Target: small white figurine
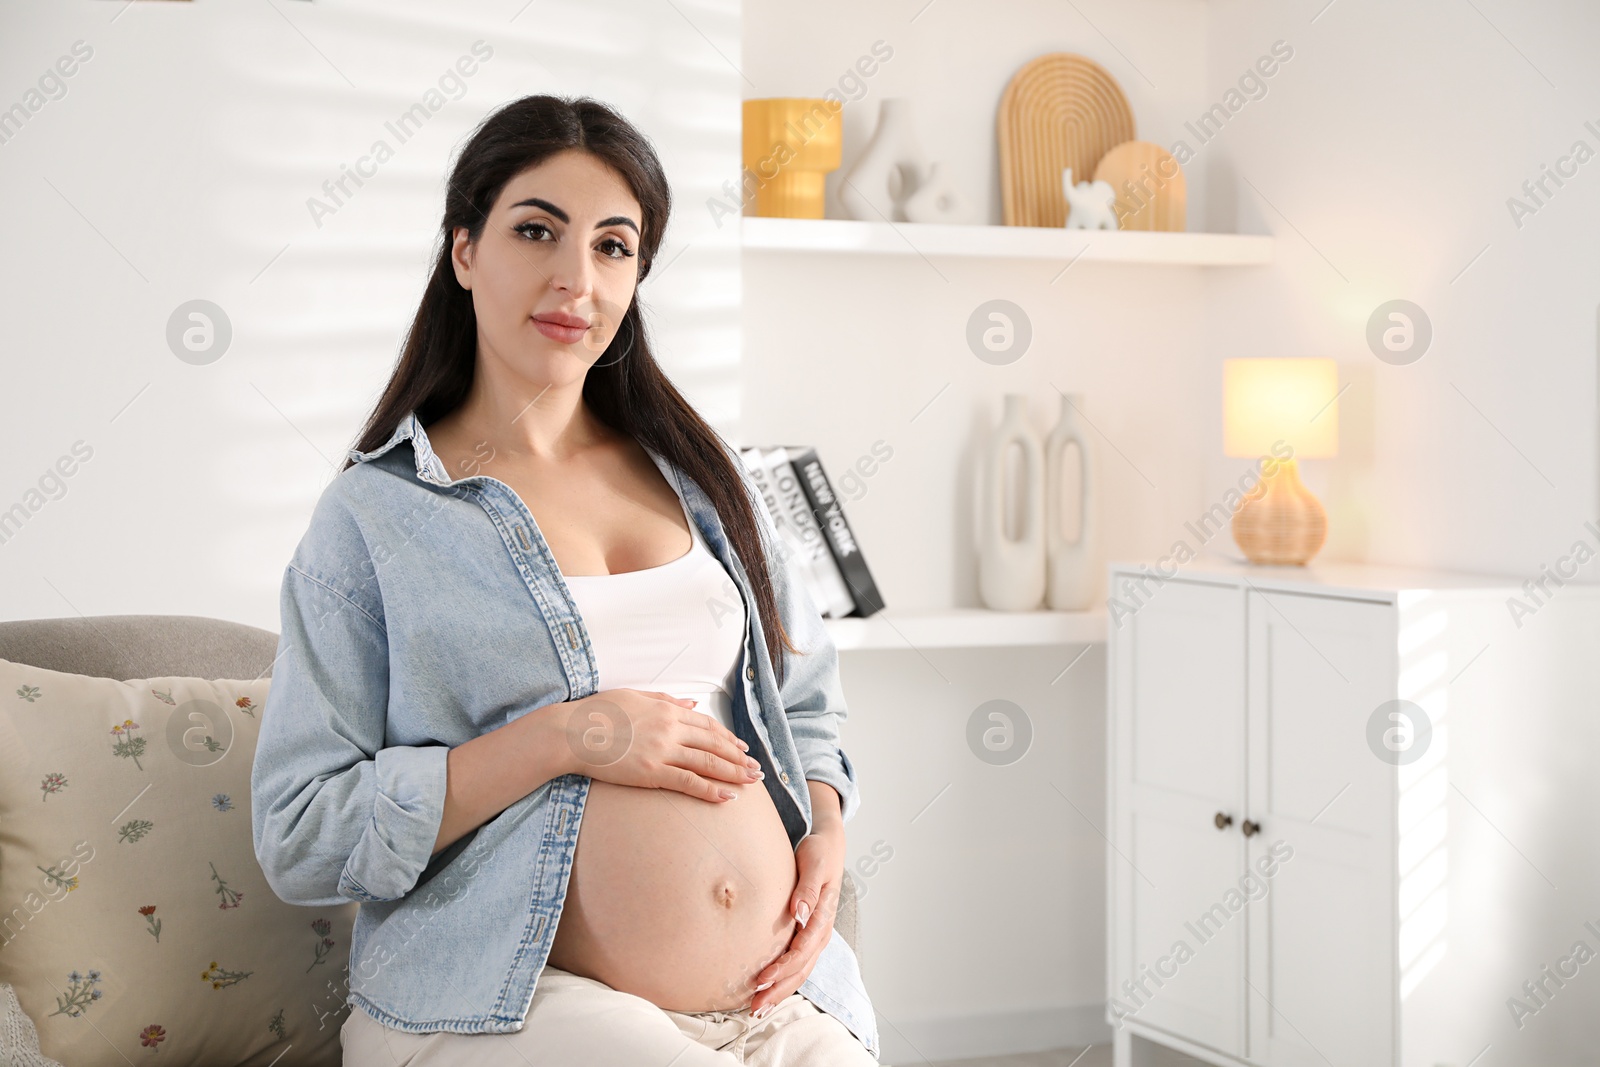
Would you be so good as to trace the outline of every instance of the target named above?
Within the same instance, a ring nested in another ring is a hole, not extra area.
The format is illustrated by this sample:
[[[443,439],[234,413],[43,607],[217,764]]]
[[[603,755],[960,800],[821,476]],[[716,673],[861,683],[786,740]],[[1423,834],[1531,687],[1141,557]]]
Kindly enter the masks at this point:
[[[1115,192],[1110,183],[1103,180],[1073,184],[1071,167],[1063,170],[1063,192],[1069,209],[1064,226],[1069,229],[1119,229],[1115,209]]]

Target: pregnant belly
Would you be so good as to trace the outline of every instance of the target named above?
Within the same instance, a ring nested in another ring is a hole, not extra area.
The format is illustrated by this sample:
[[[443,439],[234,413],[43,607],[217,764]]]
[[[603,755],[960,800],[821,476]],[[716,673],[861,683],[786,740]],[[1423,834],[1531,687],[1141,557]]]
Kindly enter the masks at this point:
[[[548,963],[645,998],[665,1009],[689,1012],[736,1009],[749,1003],[755,991],[753,977],[786,949],[797,927],[787,905],[797,880],[794,852],[775,805],[762,781],[727,786],[740,794],[735,800],[712,803],[673,790],[627,787],[593,779],[587,796],[567,892]]]

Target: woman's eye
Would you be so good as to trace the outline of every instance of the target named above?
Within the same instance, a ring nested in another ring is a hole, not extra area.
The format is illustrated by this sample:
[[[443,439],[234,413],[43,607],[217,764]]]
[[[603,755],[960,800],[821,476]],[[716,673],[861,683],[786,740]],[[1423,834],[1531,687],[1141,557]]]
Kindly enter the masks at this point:
[[[627,258],[636,254],[628,249],[626,243],[616,238],[610,238],[600,244],[601,248],[609,258],[618,259]]]
[[[519,224],[514,227],[514,231],[524,236],[536,240],[541,238],[529,236],[535,231],[546,234],[551,232],[547,226],[540,222],[532,221]]]

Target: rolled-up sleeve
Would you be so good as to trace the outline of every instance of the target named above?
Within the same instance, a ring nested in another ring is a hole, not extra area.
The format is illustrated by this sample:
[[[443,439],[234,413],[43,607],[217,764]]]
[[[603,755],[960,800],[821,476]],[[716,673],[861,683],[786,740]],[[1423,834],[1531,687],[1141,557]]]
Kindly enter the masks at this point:
[[[778,535],[771,513],[757,488],[746,475],[745,481],[766,531],[769,571],[772,577],[777,608],[784,627],[801,655],[783,650],[784,672],[780,693],[805,778],[831,785],[840,797],[842,820],[849,820],[861,804],[855,770],[840,745],[840,726],[848,716],[840,675],[837,648],[785,539]]]
[[[429,861],[444,811],[447,745],[385,746],[389,688],[387,632],[379,614],[337,589],[339,584],[291,562],[284,573],[281,596],[282,631],[252,767],[252,828],[255,853],[271,889],[288,904],[310,905],[397,900],[411,890]]]

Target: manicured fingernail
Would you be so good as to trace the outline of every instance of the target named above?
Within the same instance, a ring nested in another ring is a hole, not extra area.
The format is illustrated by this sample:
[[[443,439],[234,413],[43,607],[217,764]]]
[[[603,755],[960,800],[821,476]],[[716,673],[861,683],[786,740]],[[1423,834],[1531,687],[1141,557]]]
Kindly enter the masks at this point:
[[[774,1006],[770,1003],[755,1011],[751,1017],[758,1020],[764,1019],[771,1011]]]
[[[736,739],[742,750],[749,752],[749,745],[741,739]]]
[[[798,906],[796,916],[799,923],[803,928],[806,924],[810,913],[810,907],[807,902],[801,901]]]
[[[738,798],[738,793],[729,789],[719,789],[719,795],[726,800],[732,800]]]
[[[751,769],[747,771],[748,776],[753,780],[760,780],[764,779],[764,771],[757,769]]]
[[[755,991],[758,992],[770,987],[775,983],[772,979],[755,987]]]

